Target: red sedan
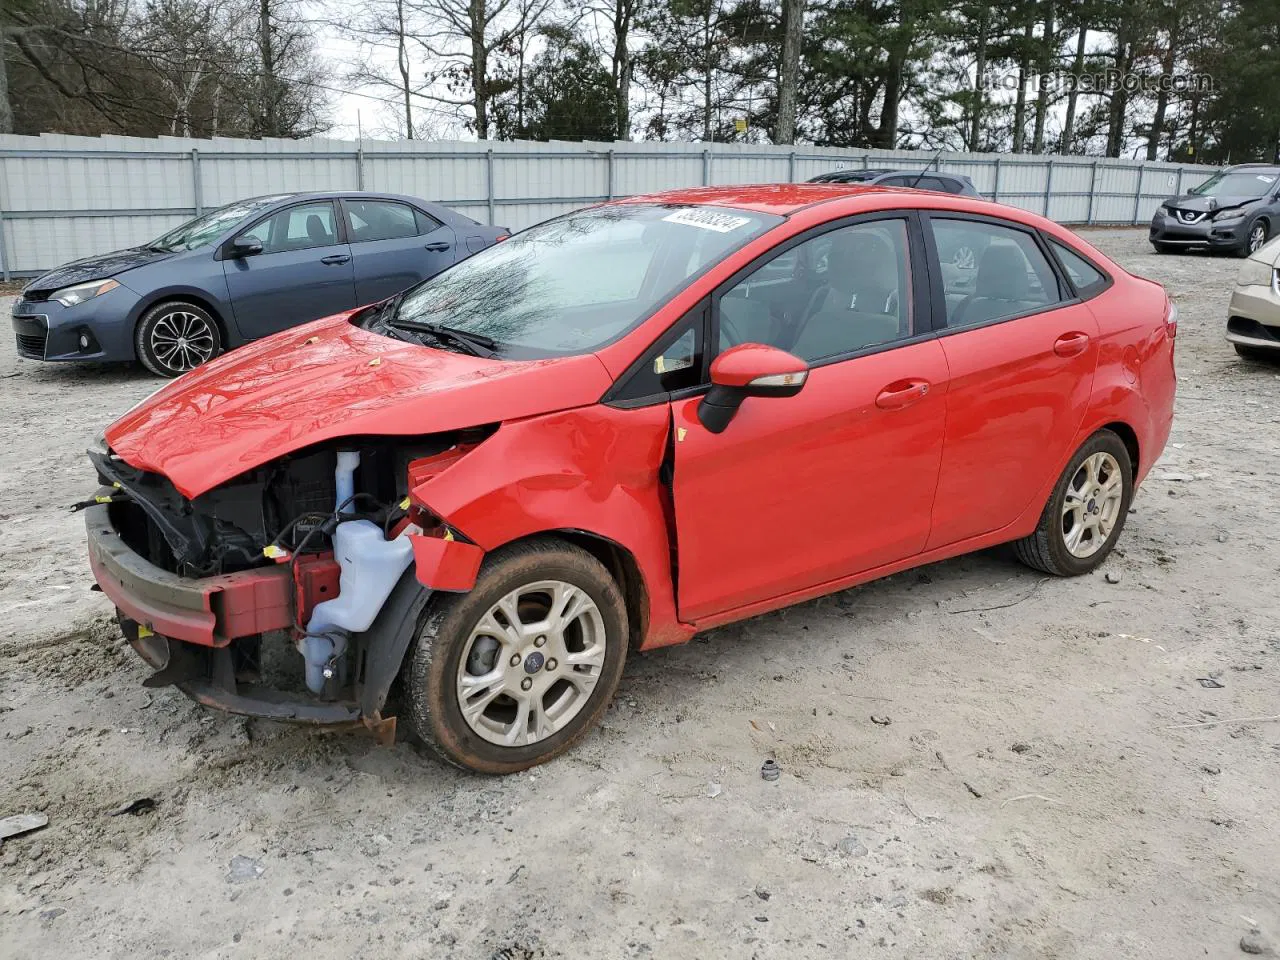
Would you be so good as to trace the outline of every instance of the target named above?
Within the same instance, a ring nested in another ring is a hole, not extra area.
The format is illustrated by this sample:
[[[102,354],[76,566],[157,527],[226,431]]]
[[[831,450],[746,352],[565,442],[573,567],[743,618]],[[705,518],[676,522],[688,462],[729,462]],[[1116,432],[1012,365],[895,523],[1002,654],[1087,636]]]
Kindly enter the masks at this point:
[[[104,487],[86,511],[92,569],[134,647],[157,671],[151,685],[175,684],[202,703],[239,713],[323,724],[363,722],[386,736],[395,731],[385,703],[396,678],[409,731],[452,763],[491,773],[516,771],[564,752],[602,716],[630,653],[684,641],[700,631],[965,552],[1010,542],[1023,562],[1052,575],[1083,575],[1102,563],[1119,538],[1135,488],[1161,453],[1172,423],[1176,312],[1159,285],[1130,275],[1071,232],[1037,216],[987,202],[920,191],[804,184],[684,190],[588,208],[528,229],[390,300],[284,332],[234,352],[177,380],[112,424],[92,458]]]

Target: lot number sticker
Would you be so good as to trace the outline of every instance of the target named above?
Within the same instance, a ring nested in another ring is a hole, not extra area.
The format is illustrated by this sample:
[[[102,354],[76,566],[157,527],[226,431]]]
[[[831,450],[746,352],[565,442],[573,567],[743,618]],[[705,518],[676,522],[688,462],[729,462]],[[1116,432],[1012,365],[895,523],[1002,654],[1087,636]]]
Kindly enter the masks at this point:
[[[683,209],[663,217],[663,221],[682,224],[721,233],[729,233],[752,222],[749,218],[701,209]]]

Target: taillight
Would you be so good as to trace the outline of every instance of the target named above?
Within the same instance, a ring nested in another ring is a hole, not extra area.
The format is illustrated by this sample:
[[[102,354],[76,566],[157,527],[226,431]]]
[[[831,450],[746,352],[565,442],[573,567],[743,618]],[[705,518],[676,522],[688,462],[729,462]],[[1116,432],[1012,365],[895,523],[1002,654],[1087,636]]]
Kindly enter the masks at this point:
[[[495,243],[504,241],[510,237],[510,233],[503,233],[495,236]]]
[[[1178,306],[1167,298],[1164,321],[1167,334],[1170,339],[1175,339],[1177,334],[1178,318]]]

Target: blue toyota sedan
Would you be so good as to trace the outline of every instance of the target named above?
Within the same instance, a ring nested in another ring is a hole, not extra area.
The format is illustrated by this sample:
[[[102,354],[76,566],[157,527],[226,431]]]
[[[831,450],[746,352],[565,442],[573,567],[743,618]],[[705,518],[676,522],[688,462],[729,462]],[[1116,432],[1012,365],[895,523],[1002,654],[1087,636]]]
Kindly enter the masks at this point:
[[[242,200],[201,215],[147,244],[65,264],[29,283],[14,305],[12,319],[20,357],[53,361],[140,361],[149,371],[164,377],[177,376],[232,348],[288,327],[390,297],[509,235],[505,228],[481,225],[439,204],[399,195],[350,192],[274,195]]]

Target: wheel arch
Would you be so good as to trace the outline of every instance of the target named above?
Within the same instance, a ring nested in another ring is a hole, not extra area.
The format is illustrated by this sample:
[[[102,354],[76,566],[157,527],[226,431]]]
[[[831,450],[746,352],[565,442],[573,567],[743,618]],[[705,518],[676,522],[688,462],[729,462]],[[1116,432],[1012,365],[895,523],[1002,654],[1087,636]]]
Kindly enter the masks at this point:
[[[1098,430],[1106,429],[1118,435],[1123,443],[1130,457],[1132,473],[1135,477],[1139,475],[1141,448],[1137,433],[1129,423],[1119,420],[1115,420],[1102,425]]]
[[[152,294],[135,309],[130,332],[136,351],[137,329],[143,318],[156,307],[171,303],[187,303],[198,307],[209,313],[218,327],[224,351],[234,345],[233,337],[238,340],[237,332],[229,323],[217,303],[205,293],[187,289],[162,291]]]

